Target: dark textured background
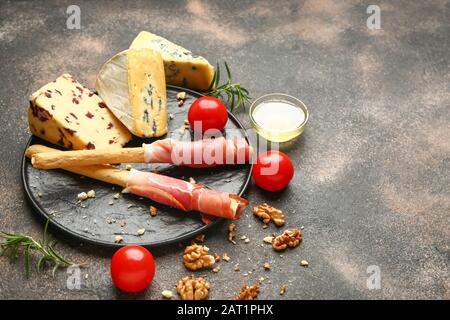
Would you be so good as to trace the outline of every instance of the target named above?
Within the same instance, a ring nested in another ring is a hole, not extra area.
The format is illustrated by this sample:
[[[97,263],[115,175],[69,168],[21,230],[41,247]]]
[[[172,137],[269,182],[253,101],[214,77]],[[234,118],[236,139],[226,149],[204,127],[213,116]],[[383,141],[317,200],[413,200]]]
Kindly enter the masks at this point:
[[[252,184],[247,195],[253,205],[266,201],[284,210],[287,217],[287,227],[305,226],[303,244],[280,255],[261,243],[263,237],[277,230],[273,225],[265,231],[249,211],[237,222],[238,236],[247,235],[252,242],[232,245],[226,241],[226,224],[207,234],[206,244],[216,253],[228,252],[230,263],[222,262],[220,273],[204,272],[212,285],[210,298],[232,298],[243,284],[256,282],[261,276],[270,277],[261,286],[260,298],[279,299],[278,290],[283,283],[288,285],[285,297],[290,299],[337,298],[450,298],[449,228],[450,200],[449,174],[450,170],[449,19],[450,1],[422,1],[247,1],[205,2],[193,0],[187,2],[37,1],[0,1],[0,85],[1,135],[0,229],[40,236],[43,227],[26,202],[20,182],[19,167],[22,152],[29,135],[25,111],[29,94],[64,72],[71,73],[88,86],[93,87],[97,71],[103,62],[115,53],[126,48],[140,30],[152,31],[203,55],[212,62],[226,60],[231,65],[235,79],[243,83],[255,97],[270,92],[283,92],[299,97],[310,108],[310,123],[304,134],[287,152],[296,164],[296,174],[288,189],[278,195],[267,195]],[[129,296],[116,292],[109,279],[109,251],[81,244],[58,234],[60,250],[73,260],[89,262],[90,267],[83,271],[82,290],[72,291],[66,288],[67,274],[61,270],[53,280],[49,272],[25,278],[22,264],[0,258],[0,298],[75,299],[96,298],[159,298],[162,289],[172,289],[178,279],[187,273],[181,262],[182,249],[176,245],[153,251],[157,260],[157,274],[150,288],[144,294]],[[74,2],[81,7],[82,30],[67,30],[65,9]],[[366,26],[368,4],[378,4],[382,11],[382,30],[370,31]],[[381,270],[381,290],[368,290],[366,267],[377,264]],[[264,261],[272,264],[273,270],[267,273],[261,268]],[[302,268],[297,265],[301,259],[309,260],[310,268]],[[248,125],[248,116],[243,112],[239,117]],[[238,261],[242,272],[232,271]]]

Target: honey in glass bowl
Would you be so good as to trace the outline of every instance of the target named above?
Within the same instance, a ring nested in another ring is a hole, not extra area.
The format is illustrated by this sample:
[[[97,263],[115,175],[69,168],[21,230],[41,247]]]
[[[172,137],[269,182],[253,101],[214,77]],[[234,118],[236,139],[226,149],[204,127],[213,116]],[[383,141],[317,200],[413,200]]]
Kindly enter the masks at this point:
[[[309,113],[304,103],[294,97],[284,94],[275,93],[261,96],[253,102],[250,108],[250,118],[253,126],[259,135],[272,142],[285,142],[293,139],[300,135],[304,130],[309,117]]]

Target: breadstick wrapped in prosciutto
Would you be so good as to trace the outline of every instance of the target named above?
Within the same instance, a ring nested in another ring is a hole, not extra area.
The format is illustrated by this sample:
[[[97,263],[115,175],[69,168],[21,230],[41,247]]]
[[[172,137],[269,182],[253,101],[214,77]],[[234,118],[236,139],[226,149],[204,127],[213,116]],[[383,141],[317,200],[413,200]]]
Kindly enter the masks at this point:
[[[73,166],[81,166],[102,164],[133,163],[164,163],[194,167],[205,167],[234,164],[243,164],[247,162],[251,159],[253,152],[252,148],[245,139],[241,138],[227,139],[222,137],[213,139],[206,139],[195,141],[179,141],[171,139],[158,140],[150,144],[144,144],[142,148],[131,148],[96,150],[79,150],[59,152],[58,154],[47,152],[40,153],[32,156],[32,163],[34,167],[42,169],[48,169],[61,168]]]
[[[209,189],[200,184],[193,184],[186,181],[149,172],[144,172],[132,169],[129,174],[126,189],[130,193],[149,198],[157,202],[164,204],[186,211],[191,211],[193,210],[213,216],[229,219],[237,219],[248,204],[248,201],[236,195],[225,192],[220,192]]]
[[[253,153],[253,149],[244,138],[236,138],[227,140],[223,137],[212,139],[206,139],[194,141],[179,141],[171,139],[158,140],[150,144],[144,144],[144,160],[148,163],[171,163],[177,165],[181,165],[193,167],[207,167],[228,164],[243,164],[249,161]]]
[[[71,166],[63,167],[62,169],[76,173],[95,179],[125,187],[127,192],[148,198],[156,202],[170,206],[185,211],[197,211],[211,216],[229,219],[238,219],[243,211],[248,205],[248,201],[234,194],[212,190],[200,184],[192,184],[186,181],[149,172],[144,172],[132,169],[131,171],[117,169],[109,165],[92,165],[88,166]],[[27,149],[26,155],[30,158],[41,153],[53,153],[56,155],[62,155],[67,151],[61,151],[40,145],[33,145]]]

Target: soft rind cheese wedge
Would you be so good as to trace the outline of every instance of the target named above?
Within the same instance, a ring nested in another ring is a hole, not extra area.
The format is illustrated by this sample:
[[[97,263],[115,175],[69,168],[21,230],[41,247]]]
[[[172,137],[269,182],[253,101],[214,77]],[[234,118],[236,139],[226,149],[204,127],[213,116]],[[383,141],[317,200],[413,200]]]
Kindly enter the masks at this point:
[[[91,91],[82,85],[69,74],[64,74],[54,81],[44,86],[32,94],[28,111],[29,128],[33,134],[49,142],[60,145],[69,149],[93,149],[120,148],[131,139],[131,135],[126,128],[110,111],[104,101]]]
[[[166,88],[165,84],[163,64],[162,59],[159,53],[151,49],[143,49],[139,50],[126,50],[117,54],[104,64],[97,75],[96,88],[101,98],[107,103],[111,110],[119,119],[134,135],[145,138],[152,137],[158,137],[164,135],[167,131]]]
[[[151,48],[158,51],[162,56],[164,63],[166,82],[168,84],[174,85],[200,91],[206,91],[213,80],[214,74],[214,67],[203,57],[195,55],[190,51],[164,38],[146,31],[141,31],[130,45],[130,49]]]

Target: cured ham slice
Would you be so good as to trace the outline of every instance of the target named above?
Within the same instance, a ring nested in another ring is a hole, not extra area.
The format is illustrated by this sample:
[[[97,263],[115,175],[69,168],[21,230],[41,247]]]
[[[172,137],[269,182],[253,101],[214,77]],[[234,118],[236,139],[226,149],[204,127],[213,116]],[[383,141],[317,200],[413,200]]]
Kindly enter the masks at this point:
[[[253,149],[244,138],[239,138],[227,139],[221,137],[213,139],[207,139],[195,141],[179,141],[171,139],[158,140],[150,144],[144,144],[142,148],[101,149],[95,150],[76,150],[60,152],[56,153],[52,152],[44,152],[33,155],[31,160],[34,167],[42,169],[47,169],[104,164],[133,163],[166,163],[194,167],[207,167],[220,165],[243,164],[250,161],[253,153]]]
[[[248,206],[248,201],[236,195],[225,192],[214,191],[200,184],[192,184],[183,180],[165,176],[149,172],[144,172],[132,169],[129,174],[126,189],[128,192],[151,199],[159,203],[165,204],[185,211],[196,211],[216,217],[231,219],[238,219],[243,210]]]
[[[235,138],[227,140],[223,137],[212,139],[206,139],[195,141],[180,141],[169,139],[158,140],[150,144],[144,144],[144,160],[148,163],[168,163],[193,167],[207,167],[228,164],[243,164],[249,161],[253,153],[253,149],[244,138]]]

